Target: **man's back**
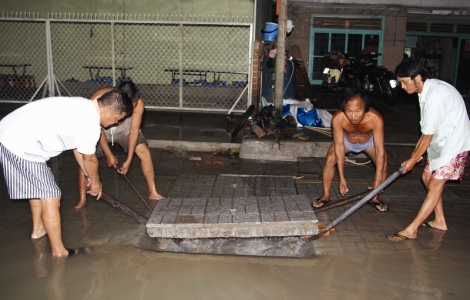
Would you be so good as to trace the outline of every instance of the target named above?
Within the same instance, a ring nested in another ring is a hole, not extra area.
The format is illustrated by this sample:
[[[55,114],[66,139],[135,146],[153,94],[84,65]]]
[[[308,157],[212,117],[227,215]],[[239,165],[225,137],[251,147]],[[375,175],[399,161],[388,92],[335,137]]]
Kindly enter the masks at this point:
[[[84,98],[78,97],[52,97],[35,101],[23,106],[6,116],[0,123],[0,142],[11,151],[17,155],[30,160],[43,161],[57,155],[66,150],[73,149],[79,147],[82,153],[90,154],[94,153],[96,141],[98,140],[100,131],[100,119],[94,103]]]

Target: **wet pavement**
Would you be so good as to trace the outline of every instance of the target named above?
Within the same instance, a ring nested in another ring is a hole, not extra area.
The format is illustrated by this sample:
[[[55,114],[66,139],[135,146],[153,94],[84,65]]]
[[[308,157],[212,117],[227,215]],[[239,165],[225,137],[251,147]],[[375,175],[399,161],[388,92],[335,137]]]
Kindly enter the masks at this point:
[[[390,212],[382,213],[367,205],[339,224],[331,235],[307,242],[302,237],[254,239],[152,239],[146,233],[145,227],[107,204],[89,197],[86,207],[77,211],[72,208],[77,200],[77,166],[71,153],[65,153],[49,162],[63,193],[61,210],[64,244],[69,247],[93,246],[93,253],[66,259],[52,259],[47,237],[36,241],[30,241],[31,219],[28,201],[10,201],[4,184],[0,185],[0,299],[7,299],[312,299],[465,299],[470,291],[466,281],[470,274],[470,216],[470,170],[467,166],[463,182],[447,182],[443,193],[444,205],[449,230],[445,232],[422,227],[417,241],[391,242],[384,237],[400,230],[414,218],[426,193],[420,179],[422,165],[418,165],[411,173],[399,178],[384,191],[380,198],[390,207]],[[187,176],[213,177],[215,181],[228,178],[263,180],[265,184],[249,190],[253,196],[285,196],[286,190],[277,186],[274,178],[288,178],[294,182],[288,193],[305,196],[305,201],[310,202],[321,194],[321,170],[324,158],[307,158],[294,162],[259,161],[243,160],[225,151],[205,152],[190,152],[181,147],[170,146],[152,150],[158,191],[167,197],[196,198],[246,195],[248,189],[215,189],[216,185],[202,186],[195,184],[182,187],[176,183]],[[240,144],[243,133],[232,140],[225,131],[226,119],[224,115],[175,113],[147,111],[142,131],[149,140],[169,140],[187,142]],[[389,175],[397,170],[401,162],[409,156],[419,135],[417,102],[407,102],[391,107],[373,101],[372,105],[383,114],[385,121],[385,137],[389,159]],[[100,159],[100,171],[104,191],[148,218],[151,213],[123,177],[105,165],[105,161]],[[363,192],[372,181],[375,168],[362,157],[351,157],[344,167],[350,190],[349,196]],[[136,157],[127,177],[145,198],[146,185]],[[320,223],[329,223],[353,204],[315,213]],[[329,137],[303,129],[311,137],[306,143],[317,140],[328,141]],[[337,191],[335,177],[331,201],[343,200]],[[0,113],[7,113],[15,104],[0,104]],[[333,109],[336,102],[323,100],[324,108]],[[115,147],[118,158],[124,159],[122,150]],[[246,248],[263,249],[250,255]],[[197,253],[220,253],[232,255],[202,255]],[[151,208],[157,203],[149,201]],[[190,160],[200,156],[200,161]]]

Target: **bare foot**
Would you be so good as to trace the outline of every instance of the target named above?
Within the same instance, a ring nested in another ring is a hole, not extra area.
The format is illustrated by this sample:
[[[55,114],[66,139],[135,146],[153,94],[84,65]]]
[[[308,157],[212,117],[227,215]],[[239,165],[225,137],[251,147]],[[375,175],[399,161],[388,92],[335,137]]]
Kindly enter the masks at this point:
[[[151,200],[155,200],[157,201],[165,198],[165,197],[161,195],[156,192],[154,193],[149,193],[149,199]]]
[[[83,199],[79,200],[75,206],[74,205],[74,209],[80,209],[85,206],[86,202],[86,199],[82,200]]]
[[[36,240],[37,240],[45,236],[46,236],[47,233],[44,228],[40,228],[36,231],[38,232],[33,232],[31,235],[31,239]]]

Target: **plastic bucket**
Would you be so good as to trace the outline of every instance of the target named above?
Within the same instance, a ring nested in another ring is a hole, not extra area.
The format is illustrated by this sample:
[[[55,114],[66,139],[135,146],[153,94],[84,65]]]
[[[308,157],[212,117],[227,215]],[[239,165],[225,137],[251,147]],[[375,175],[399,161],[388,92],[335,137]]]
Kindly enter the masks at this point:
[[[278,34],[278,24],[269,22],[266,22],[265,25],[264,29],[260,31],[264,34],[263,37],[263,41],[266,42],[274,42]]]

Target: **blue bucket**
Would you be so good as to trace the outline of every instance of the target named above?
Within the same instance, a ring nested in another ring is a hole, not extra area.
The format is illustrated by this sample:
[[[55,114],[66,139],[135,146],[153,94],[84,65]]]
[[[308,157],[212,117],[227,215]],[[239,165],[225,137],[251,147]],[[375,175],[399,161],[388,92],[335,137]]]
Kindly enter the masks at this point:
[[[263,41],[266,42],[274,42],[278,34],[278,24],[269,22],[266,22],[265,25],[264,29],[260,31],[264,34],[263,37]]]

